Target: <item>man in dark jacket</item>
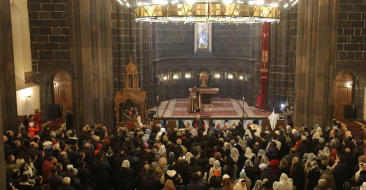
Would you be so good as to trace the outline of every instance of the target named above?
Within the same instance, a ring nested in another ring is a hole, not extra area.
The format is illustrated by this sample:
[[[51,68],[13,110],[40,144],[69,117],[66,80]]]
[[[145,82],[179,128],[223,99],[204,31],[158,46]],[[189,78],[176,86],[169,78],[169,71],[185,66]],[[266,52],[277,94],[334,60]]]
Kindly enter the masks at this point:
[[[55,166],[51,167],[51,171],[52,173],[47,179],[47,183],[50,185],[51,189],[52,190],[58,190],[59,187],[62,186],[63,182],[63,178],[57,174],[58,169],[56,168],[58,167]]]
[[[61,186],[56,190],[75,190],[75,188],[70,185],[71,179],[69,177],[65,177],[63,180],[63,182],[62,186]]]
[[[202,167],[197,165],[196,164],[196,158],[192,157],[190,160],[190,163],[186,169],[185,175],[189,180],[191,175],[192,176],[193,173],[196,172],[201,172],[202,174],[203,170]]]
[[[109,174],[111,169],[109,164],[107,160],[106,162],[104,159],[104,152],[100,151],[96,156],[96,160],[93,165],[93,175],[95,182],[95,190],[108,190],[111,188],[111,184]]]
[[[197,172],[193,172],[195,173],[192,173],[191,178],[191,182],[187,185],[187,189],[192,190],[204,190],[208,188],[206,187],[201,183],[199,183],[199,178],[200,178],[198,173]]]
[[[138,188],[136,189],[141,190],[147,190],[145,189],[154,190],[160,190],[160,184],[158,180],[154,175],[154,171],[153,169],[149,169],[147,175],[143,177],[142,182]]]
[[[78,174],[77,174],[83,187],[86,189],[88,189],[92,188],[93,177],[88,168],[85,167],[85,161],[83,160],[79,160],[77,165],[79,166],[78,169]]]
[[[183,182],[184,184],[188,184],[190,178],[185,178],[185,172],[187,167],[187,163],[181,158],[183,157],[179,157],[177,162],[174,166],[174,170],[183,178]]]

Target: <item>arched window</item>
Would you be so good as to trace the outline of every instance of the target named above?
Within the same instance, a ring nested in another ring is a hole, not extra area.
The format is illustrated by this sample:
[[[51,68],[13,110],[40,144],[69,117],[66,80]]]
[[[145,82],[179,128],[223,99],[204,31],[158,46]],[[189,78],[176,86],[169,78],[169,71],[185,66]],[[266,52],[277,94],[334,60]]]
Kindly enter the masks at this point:
[[[168,80],[168,76],[169,74],[167,70],[165,70],[163,76],[163,80]]]
[[[227,78],[229,79],[233,79],[234,77],[234,76],[232,71],[228,71],[227,74]]]
[[[179,74],[178,69],[175,68],[174,70],[173,79],[178,79],[179,78]]]
[[[219,69],[216,68],[214,71],[214,78],[220,78],[220,73]]]
[[[191,78],[192,76],[192,70],[188,68],[185,73],[185,78]]]

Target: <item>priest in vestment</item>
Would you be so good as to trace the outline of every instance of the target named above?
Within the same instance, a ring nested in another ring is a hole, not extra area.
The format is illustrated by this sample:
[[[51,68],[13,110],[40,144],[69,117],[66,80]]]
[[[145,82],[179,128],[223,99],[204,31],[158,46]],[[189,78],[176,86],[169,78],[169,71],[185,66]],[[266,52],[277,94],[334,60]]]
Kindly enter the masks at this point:
[[[194,87],[191,92],[189,98],[189,106],[188,111],[191,113],[200,112],[201,106],[201,99],[199,91],[200,90],[196,87]]]
[[[269,119],[272,131],[275,130],[276,125],[277,121],[279,118],[279,114],[275,112],[274,108],[272,114],[267,118]]]

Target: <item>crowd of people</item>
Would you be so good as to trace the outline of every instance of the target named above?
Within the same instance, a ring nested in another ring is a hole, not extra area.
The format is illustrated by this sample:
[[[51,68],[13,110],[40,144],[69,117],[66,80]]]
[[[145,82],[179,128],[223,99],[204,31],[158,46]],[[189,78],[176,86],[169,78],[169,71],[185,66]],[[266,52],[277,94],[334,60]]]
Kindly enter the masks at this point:
[[[336,190],[349,189],[356,187],[362,190],[366,190],[366,157],[363,151],[361,139],[353,137],[350,131],[336,127],[321,127],[316,125],[309,130],[307,126],[292,127],[288,125],[272,131],[269,127],[263,128],[254,123],[244,127],[241,122],[234,128],[220,127],[217,131],[216,126],[211,127],[191,125],[186,128],[169,131],[160,125],[152,126],[141,126],[129,131],[125,126],[117,127],[111,132],[104,126],[86,125],[80,133],[76,133],[71,130],[60,132],[46,129],[33,136],[29,133],[16,133],[9,130],[3,137],[6,165],[7,188],[23,190],[143,190],[291,190]]]

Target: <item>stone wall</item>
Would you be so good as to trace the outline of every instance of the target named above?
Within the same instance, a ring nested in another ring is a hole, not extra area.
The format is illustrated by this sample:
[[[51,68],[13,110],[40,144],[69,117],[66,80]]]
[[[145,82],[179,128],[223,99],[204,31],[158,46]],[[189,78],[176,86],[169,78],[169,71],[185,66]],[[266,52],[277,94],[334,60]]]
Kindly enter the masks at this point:
[[[352,101],[357,107],[357,116],[360,120],[364,119],[363,116],[363,111],[365,91],[366,84],[364,76],[366,71],[366,0],[340,0],[339,3],[338,30],[337,49],[337,53],[336,70],[335,75],[343,71],[350,72],[354,77],[354,86],[353,97]]]
[[[41,102],[41,110],[45,119],[48,120],[48,105],[53,103],[52,78],[54,73],[61,70],[67,71],[71,76],[70,59],[69,30],[68,21],[68,0],[28,0],[29,23],[30,31],[30,37],[31,45],[34,82],[40,85]]]

